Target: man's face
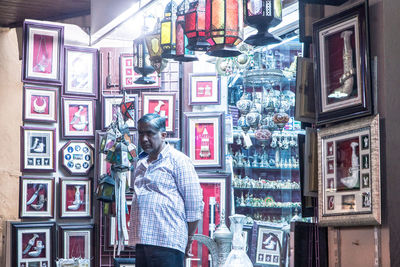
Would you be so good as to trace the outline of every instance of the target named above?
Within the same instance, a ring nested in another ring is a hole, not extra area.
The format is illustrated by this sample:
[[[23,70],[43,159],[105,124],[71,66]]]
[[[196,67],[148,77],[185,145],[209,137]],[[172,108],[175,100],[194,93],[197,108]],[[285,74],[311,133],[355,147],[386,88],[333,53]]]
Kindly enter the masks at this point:
[[[161,152],[161,149],[166,136],[166,132],[162,132],[153,127],[152,125],[146,122],[140,122],[138,125],[139,140],[139,144],[144,151],[148,154],[150,155],[151,154],[158,155],[159,152]]]

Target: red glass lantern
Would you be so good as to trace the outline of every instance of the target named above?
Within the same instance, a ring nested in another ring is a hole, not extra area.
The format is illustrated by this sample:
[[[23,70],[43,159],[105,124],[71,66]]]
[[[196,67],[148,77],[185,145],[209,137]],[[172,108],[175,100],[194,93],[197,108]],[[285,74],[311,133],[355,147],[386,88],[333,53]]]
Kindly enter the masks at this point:
[[[145,42],[144,38],[142,37],[135,40],[134,44],[135,58],[135,62],[134,71],[142,75],[143,76],[139,78],[133,83],[140,84],[152,84],[156,82],[152,79],[153,78],[147,77],[147,75],[152,73],[156,70],[150,65],[150,59]]]
[[[176,25],[175,27],[176,19],[176,5],[174,1],[170,1],[167,5],[164,11],[164,17],[161,22],[161,42],[160,40],[162,51],[162,58],[174,58],[176,53]]]
[[[246,24],[257,29],[258,33],[254,35],[248,37],[245,41],[247,43],[255,46],[266,45],[280,42],[281,39],[268,32],[268,28],[278,25],[282,20],[282,5],[281,0],[244,0],[244,18]]]
[[[185,28],[185,13],[188,9],[189,8],[189,4],[187,0],[183,0],[181,4],[179,5],[177,9],[176,30],[176,53],[175,60],[178,61],[189,62],[198,60],[193,51],[189,50],[187,47],[188,43],[188,39],[184,32]]]
[[[243,9],[242,11],[243,4],[242,0],[206,0],[206,39],[211,46],[206,54],[218,57],[232,57],[242,53],[235,47],[242,41],[243,33]]]
[[[185,13],[185,33],[188,39],[188,43],[187,48],[194,51],[206,51],[211,46],[206,40],[206,13],[205,9],[206,5],[206,0],[198,0],[196,1],[190,2],[189,6],[189,10]]]

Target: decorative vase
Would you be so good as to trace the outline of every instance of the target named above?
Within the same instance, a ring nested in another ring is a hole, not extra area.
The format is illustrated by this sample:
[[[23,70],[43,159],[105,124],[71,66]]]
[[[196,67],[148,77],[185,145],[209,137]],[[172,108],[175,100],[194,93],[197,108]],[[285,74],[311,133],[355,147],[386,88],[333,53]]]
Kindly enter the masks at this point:
[[[241,115],[247,115],[249,112],[251,107],[252,101],[248,99],[246,92],[244,91],[242,96],[238,102],[237,101],[236,106],[239,110]]]
[[[273,116],[273,120],[274,122],[278,127],[278,128],[282,129],[286,124],[289,120],[289,115],[282,110],[281,110]]]

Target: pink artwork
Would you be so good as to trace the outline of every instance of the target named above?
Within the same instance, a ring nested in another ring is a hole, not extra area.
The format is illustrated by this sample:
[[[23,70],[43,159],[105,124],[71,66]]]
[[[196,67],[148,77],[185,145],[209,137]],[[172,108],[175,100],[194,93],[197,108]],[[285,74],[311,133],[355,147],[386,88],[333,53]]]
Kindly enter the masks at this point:
[[[85,201],[87,192],[86,191],[86,187],[82,185],[77,185],[70,184],[66,185],[66,192],[65,201],[64,206],[65,204],[65,210],[71,212],[84,212],[86,209],[87,202],[86,204]]]
[[[23,233],[22,236],[22,257],[23,259],[36,258],[45,258],[46,256],[46,247],[45,249],[46,241],[46,233],[42,232],[37,232],[39,233]]]
[[[213,90],[212,85],[213,87],[213,82],[211,81],[197,81],[196,84],[196,97],[209,97],[213,96]]]
[[[215,158],[214,144],[215,140],[214,133],[214,127],[215,127],[213,123],[196,123],[195,126],[195,160],[214,160]]]
[[[82,105],[72,104],[71,106],[70,104],[68,108],[69,112],[69,119],[68,123],[69,131],[74,132],[84,131],[88,131],[88,125],[89,121],[88,112],[88,105]]]
[[[51,36],[36,34],[34,34],[33,43],[33,71],[36,72],[49,74],[52,73],[52,67],[53,41],[53,37]]]
[[[35,184],[31,183],[27,185],[26,196],[26,210],[29,211],[45,211],[47,210],[48,188],[47,190],[48,185],[46,184]]]
[[[161,100],[149,100],[148,109],[148,113],[156,113],[163,117],[166,117],[166,128],[170,127],[169,126],[169,119],[170,115],[169,108],[169,100],[165,99]]]
[[[31,95],[31,114],[38,114],[45,115],[49,115],[49,103],[50,99],[49,96],[37,95]]]

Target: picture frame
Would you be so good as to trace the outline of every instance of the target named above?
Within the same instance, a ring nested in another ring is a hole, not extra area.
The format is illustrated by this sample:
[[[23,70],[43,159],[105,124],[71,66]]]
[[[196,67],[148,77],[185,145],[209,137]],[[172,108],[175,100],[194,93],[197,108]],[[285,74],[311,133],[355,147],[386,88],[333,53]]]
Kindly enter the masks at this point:
[[[175,127],[176,113],[175,111],[176,107],[175,103],[176,99],[176,93],[152,92],[142,92],[142,115],[150,113],[156,113],[162,116],[166,117],[166,132],[175,132]]]
[[[62,131],[61,131],[63,139],[93,139],[95,130],[95,101],[91,99],[75,98],[70,98],[62,97]]]
[[[215,73],[207,73],[195,74],[192,73],[188,75],[190,80],[189,95],[189,105],[217,105],[221,103],[221,92],[220,83],[218,77]]]
[[[114,119],[116,116],[117,112],[120,108],[120,105],[122,101],[123,97],[123,95],[103,95],[102,102],[102,120],[101,128],[102,130],[106,130],[107,128]],[[135,116],[134,120],[129,119],[125,122],[128,124],[130,130],[135,130],[137,126],[138,114],[138,106],[139,96],[136,94],[127,94],[128,99],[135,99]]]
[[[91,266],[94,266],[94,238],[93,234],[94,230],[94,225],[92,224],[75,225],[67,224],[58,224],[59,230],[59,253],[58,257],[64,259],[78,258],[81,259],[89,259],[91,263]]]
[[[315,101],[314,80],[314,68],[313,59],[301,57],[297,57],[296,83],[295,104],[295,119],[299,121],[310,123],[315,123],[316,121]]]
[[[60,188],[59,189],[60,200],[59,215],[60,218],[92,218],[92,180],[89,178],[59,178],[59,184]]]
[[[380,147],[379,124],[379,114],[345,123],[339,124],[325,129],[321,129],[318,135],[318,155],[319,159],[318,170],[318,182],[319,186],[318,195],[319,201],[318,208],[319,224],[329,226],[370,225],[377,225],[381,224],[381,191],[380,168]]]
[[[26,83],[39,83],[61,85],[62,81],[63,52],[64,42],[64,27],[59,25],[39,23],[33,21],[25,20],[23,26],[23,60],[22,81]]]
[[[152,84],[138,84],[134,83],[137,79],[141,77],[142,75],[135,72],[134,69],[134,58],[133,54],[127,53],[120,53],[120,90],[141,89],[156,89],[160,88],[161,84],[161,80],[156,71],[148,75],[147,76],[156,82]]]
[[[11,241],[12,261],[11,266],[25,267],[32,266],[48,267],[52,266],[55,261],[55,251],[56,247],[55,226],[54,222],[37,223],[31,222],[27,223],[15,222],[11,222],[11,228],[12,236]]]
[[[136,261],[135,258],[114,258],[114,266],[117,267],[135,267],[136,265],[135,266]]]
[[[97,99],[98,91],[98,50],[95,48],[72,46],[64,46],[64,56],[65,62],[64,77],[63,96],[68,96],[87,97]]]
[[[371,97],[371,82],[369,36],[368,1],[366,0],[344,11],[327,18],[325,18],[314,23],[314,57],[316,61],[315,73],[316,109],[317,124],[320,125],[327,123],[341,121],[363,116],[371,115],[373,111]]]
[[[55,172],[56,168],[56,161],[55,146],[56,148],[55,128],[49,128],[33,127],[21,126],[21,159],[20,166],[21,172],[40,172],[44,173],[49,172]]]
[[[165,141],[179,151],[182,151],[181,139],[179,138],[166,138]]]
[[[198,173],[200,185],[203,191],[203,200],[204,204],[203,217],[199,223],[199,227],[195,233],[210,236],[214,234],[210,232],[215,232],[217,225],[221,223],[221,219],[224,218],[226,224],[229,219],[230,213],[230,200],[231,190],[230,179],[231,173]],[[206,246],[195,241],[193,242],[192,249],[193,259],[198,258],[197,262],[198,266],[208,266],[203,264],[208,262],[208,258],[209,252]]]
[[[19,201],[19,218],[54,218],[54,177],[36,177],[20,176]]]
[[[311,43],[313,42],[312,38],[313,34],[313,23],[320,19],[324,18],[324,6],[319,4],[313,4],[303,0],[298,0],[299,8],[299,41],[305,43]]]
[[[69,140],[60,150],[60,159],[62,167],[71,175],[88,175],[92,168],[94,164],[94,149],[90,143],[86,141],[80,140]]]
[[[253,225],[253,231],[252,238],[256,245],[252,249],[252,256],[251,258],[253,262],[255,267],[268,266],[280,266],[284,265],[286,261],[287,251],[287,232],[283,230],[283,224],[271,223],[267,222],[255,221]]]
[[[58,87],[46,86],[24,85],[23,106],[23,118],[24,122],[35,122],[52,123],[57,122],[58,98]]]
[[[195,167],[199,169],[223,169],[225,164],[224,139],[225,141],[224,126],[224,112],[205,112],[201,113],[195,112],[184,112],[184,126],[187,131],[184,141],[185,154],[191,159]]]

